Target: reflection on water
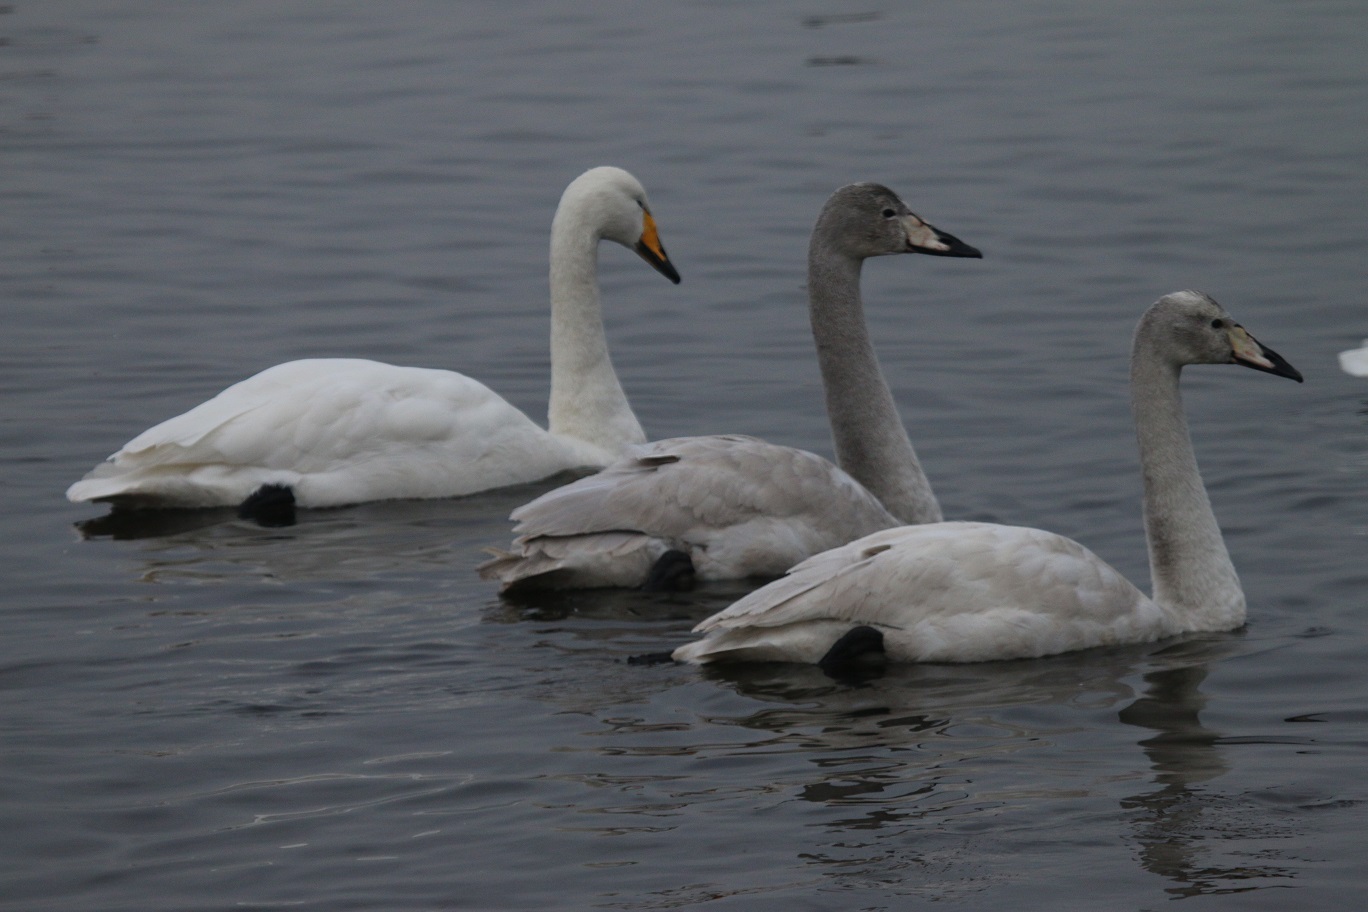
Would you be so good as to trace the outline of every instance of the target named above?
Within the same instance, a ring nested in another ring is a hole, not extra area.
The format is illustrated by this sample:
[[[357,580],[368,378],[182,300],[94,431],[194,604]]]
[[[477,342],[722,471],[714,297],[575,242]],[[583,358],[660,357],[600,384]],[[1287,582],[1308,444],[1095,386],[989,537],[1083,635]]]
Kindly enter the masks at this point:
[[[115,510],[101,516],[76,522],[73,527],[81,537],[86,539],[107,538],[118,540],[134,540],[148,538],[165,538],[208,528],[228,522],[237,517],[232,509],[207,509],[165,510]]]
[[[1072,770],[1049,759],[1055,752],[1073,753],[1092,736],[1088,718],[1134,697],[1129,681],[1147,660],[1144,649],[1063,656],[1041,661],[958,666],[894,666],[882,677],[858,687],[841,686],[808,667],[772,666],[712,671],[712,678],[765,705],[729,722],[758,735],[747,749],[792,752],[794,777],[782,783],[786,798],[815,805],[809,844],[798,860],[821,870],[825,880],[844,889],[880,883],[899,893],[929,899],[950,899],[1018,879],[1009,837],[1032,817],[1042,836],[1080,826],[1078,799],[1105,790],[1106,776],[1084,759]]]
[[[1156,732],[1138,743],[1151,763],[1156,790],[1123,799],[1121,808],[1143,812],[1135,821],[1140,863],[1148,870],[1172,883],[1164,890],[1175,897],[1246,892],[1271,886],[1257,881],[1293,879],[1294,875],[1289,867],[1255,862],[1255,853],[1242,847],[1240,842],[1288,835],[1272,832],[1266,819],[1252,824],[1252,815],[1243,812],[1238,799],[1215,789],[1200,788],[1229,773],[1229,765],[1220,748],[1220,735],[1204,726],[1199,717],[1207,699],[1198,688],[1209,672],[1205,663],[1156,670],[1145,674],[1146,692],[1119,712],[1121,722]],[[1244,856],[1240,864],[1219,864],[1216,856]]]
[[[299,510],[292,526],[272,527],[238,517],[233,509],[116,511],[74,524],[80,537],[107,537],[138,542],[131,561],[142,581],[163,582],[181,579],[228,581],[243,575],[278,580],[369,579],[445,567],[454,580],[474,580],[473,567],[483,558],[482,549],[506,538],[509,525],[503,518],[516,507],[563,480],[559,478],[458,499],[379,502],[335,509]]]
[[[1064,841],[1096,825],[1096,800],[1107,799],[1139,848],[1129,863],[1163,879],[1171,896],[1242,892],[1280,885],[1294,876],[1268,841],[1285,837],[1243,799],[1214,785],[1231,770],[1220,735],[1201,723],[1208,664],[1246,649],[1239,637],[1197,637],[1172,644],[1077,654],[1036,661],[959,666],[893,666],[883,676],[854,686],[831,680],[814,667],[778,665],[643,668],[624,664],[621,657],[682,633],[698,614],[667,598],[639,593],[579,594],[552,604],[489,607],[485,622],[533,626],[545,647],[576,649],[575,642],[594,642],[597,653],[615,655],[596,684],[567,692],[550,682],[541,695],[560,709],[596,720],[582,741],[561,749],[631,768],[620,776],[585,757],[586,770],[574,778],[594,784],[593,799],[580,810],[611,815],[604,834],[637,827],[687,830],[690,820],[740,803],[766,814],[795,802],[809,806],[805,835],[790,846],[798,865],[845,889],[874,882],[897,893],[943,899],[1017,879],[1011,835],[1021,828]],[[1143,730],[1132,776],[1117,777],[1116,766],[1096,761],[1097,741],[1115,718]],[[767,775],[762,783],[734,773],[763,759]],[[1150,788],[1134,792],[1137,779],[1149,780]],[[663,774],[655,764],[673,760]]]

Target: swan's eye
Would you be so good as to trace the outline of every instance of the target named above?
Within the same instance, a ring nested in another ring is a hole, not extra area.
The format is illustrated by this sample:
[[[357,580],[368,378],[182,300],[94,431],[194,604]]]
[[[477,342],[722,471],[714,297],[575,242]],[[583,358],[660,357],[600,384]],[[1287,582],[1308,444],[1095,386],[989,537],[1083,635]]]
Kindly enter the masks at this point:
[[[895,210],[891,208],[886,208],[882,210],[882,216],[885,218],[894,218],[897,214]]]
[[[1223,319],[1217,318],[1212,320],[1211,327],[1217,329],[1221,328],[1225,325]]]

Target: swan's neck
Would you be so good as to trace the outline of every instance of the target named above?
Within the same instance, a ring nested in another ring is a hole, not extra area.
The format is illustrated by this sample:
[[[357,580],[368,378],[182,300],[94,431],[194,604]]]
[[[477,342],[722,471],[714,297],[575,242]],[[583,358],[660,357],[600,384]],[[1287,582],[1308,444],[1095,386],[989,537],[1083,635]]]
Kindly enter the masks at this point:
[[[1137,337],[1131,372],[1132,400],[1135,415],[1143,484],[1144,519],[1149,552],[1154,601],[1187,630],[1224,630],[1239,626],[1245,618],[1245,599],[1198,469],[1179,392],[1179,366],[1168,362],[1145,337],[1143,327]]]
[[[900,418],[890,390],[881,371],[865,321],[859,287],[862,260],[824,248],[819,233],[814,233],[809,259],[809,293],[812,330],[816,344],[838,464],[873,493],[893,516],[907,524],[939,522],[943,516]]]
[[[627,444],[645,442],[645,434],[632,411],[611,362],[602,317],[597,276],[598,234],[576,213],[558,212],[552,227],[550,271],[551,329],[550,347],[551,383],[548,422],[550,432],[580,439],[614,453]]]

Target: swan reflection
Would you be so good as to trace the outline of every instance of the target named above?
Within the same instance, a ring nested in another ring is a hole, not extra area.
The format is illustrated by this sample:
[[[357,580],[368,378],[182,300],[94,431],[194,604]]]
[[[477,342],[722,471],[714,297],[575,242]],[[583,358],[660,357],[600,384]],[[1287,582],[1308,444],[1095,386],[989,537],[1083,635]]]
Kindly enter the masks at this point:
[[[598,656],[600,675],[579,677],[573,690],[553,671],[538,695],[561,709],[593,720],[583,737],[559,748],[599,787],[616,772],[631,771],[630,782],[609,795],[597,786],[580,809],[610,808],[614,825],[636,813],[667,829],[701,824],[726,808],[804,822],[776,833],[767,851],[791,851],[819,880],[843,888],[867,882],[918,896],[943,898],[1046,875],[1020,869],[1023,840],[1035,846],[1110,845],[1095,876],[1157,876],[1172,897],[1254,890],[1285,883],[1292,875],[1273,858],[1246,852],[1253,841],[1279,837],[1277,822],[1221,781],[1231,770],[1228,741],[1200,720],[1208,698],[1200,689],[1211,663],[1259,648],[1241,637],[1208,636],[1155,646],[1090,651],[1040,660],[959,665],[890,666],[883,675],[853,684],[832,679],[813,666],[773,664],[695,668],[630,666],[625,657],[679,637],[706,606],[687,598],[618,593],[517,606],[501,600],[484,621],[536,628],[543,647],[555,646],[561,660]]]
[[[1292,870],[1268,864],[1221,863],[1220,854],[1253,858],[1253,853],[1237,848],[1243,840],[1270,836],[1267,820],[1251,825],[1247,811],[1241,808],[1239,798],[1203,785],[1215,782],[1231,770],[1221,748],[1222,736],[1204,726],[1199,717],[1208,700],[1199,688],[1208,673],[1205,663],[1159,669],[1145,674],[1146,692],[1119,712],[1120,722],[1152,731],[1153,735],[1138,742],[1150,762],[1155,789],[1122,800],[1121,808],[1140,813],[1134,823],[1140,863],[1147,870],[1171,883],[1165,890],[1176,897],[1243,892],[1267,887],[1269,879],[1291,879]]]

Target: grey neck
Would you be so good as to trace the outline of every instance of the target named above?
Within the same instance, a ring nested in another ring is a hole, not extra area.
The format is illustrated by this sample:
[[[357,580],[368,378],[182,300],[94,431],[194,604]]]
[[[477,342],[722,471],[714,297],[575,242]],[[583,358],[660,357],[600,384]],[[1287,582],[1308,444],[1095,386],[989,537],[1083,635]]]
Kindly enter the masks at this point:
[[[809,254],[809,290],[810,314],[838,464],[873,493],[893,516],[904,523],[915,524],[942,521],[942,514],[897,411],[896,404],[880,368],[865,321],[859,287],[862,260],[824,247],[819,231],[814,233]]]
[[[1144,520],[1150,560],[1154,601],[1191,630],[1229,630],[1244,621],[1245,599],[1204,486],[1194,454],[1179,391],[1180,366],[1165,360],[1143,324],[1137,334],[1131,367],[1132,404],[1135,417],[1143,484]]]

